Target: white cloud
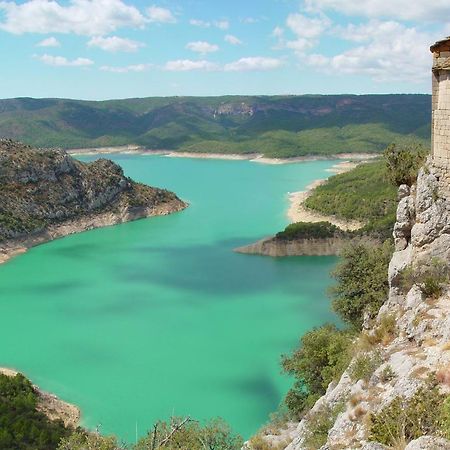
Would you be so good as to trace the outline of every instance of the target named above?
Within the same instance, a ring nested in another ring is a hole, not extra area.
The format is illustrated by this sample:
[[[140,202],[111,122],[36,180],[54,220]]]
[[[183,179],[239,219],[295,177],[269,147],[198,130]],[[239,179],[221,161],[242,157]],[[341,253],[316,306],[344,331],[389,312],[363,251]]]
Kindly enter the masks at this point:
[[[295,38],[290,40],[285,37],[285,30],[277,25],[272,32],[272,37],[277,38],[277,44],[272,48],[278,50],[287,48],[293,50],[299,56],[303,56],[309,50],[317,45],[321,36],[328,31],[332,23],[325,15],[321,14],[320,16],[310,17],[297,13],[293,13],[288,15],[286,22],[287,29],[296,36]]]
[[[349,25],[345,30],[339,30],[340,35],[346,39],[362,44],[340,54],[329,57],[319,54],[311,55],[305,58],[306,63],[323,71],[332,73],[365,75],[378,82],[391,81],[399,81],[420,82],[428,77],[431,57],[428,48],[432,39],[428,34],[420,32],[413,28],[409,28],[395,21],[382,22],[374,20],[362,25]]]
[[[284,33],[284,29],[278,26],[277,26],[273,29],[272,34],[272,36],[276,38],[280,38],[282,37]]]
[[[168,9],[152,5],[147,10],[147,12],[150,22],[165,23],[175,23],[176,19],[171,11]]]
[[[49,37],[39,42],[36,46],[41,47],[58,47],[61,45],[59,41],[54,37]]]
[[[357,0],[305,0],[305,4],[308,10],[314,11],[331,9],[344,14],[349,15],[361,16],[371,18],[377,18],[388,17],[392,19],[446,22],[450,13],[450,2],[447,0],[434,0],[430,1],[420,0],[413,1],[409,0]]]
[[[109,72],[118,73],[140,72],[143,72],[147,70],[153,66],[150,64],[135,64],[137,65],[119,66],[102,66],[101,65],[100,70]]]
[[[116,36],[106,37],[97,36],[90,39],[87,45],[90,47],[97,47],[105,51],[112,52],[135,52],[142,47],[146,45],[143,43],[125,38],[121,38]]]
[[[195,19],[191,19],[189,22],[191,25],[200,27],[204,28],[208,28],[211,26],[211,22]]]
[[[46,54],[38,56],[36,54],[35,57],[47,65],[65,67],[76,67],[89,66],[95,64],[92,60],[85,58],[77,58],[73,60],[68,60],[67,58],[60,56],[54,56]]]
[[[170,71],[180,72],[198,70],[210,71],[219,70],[219,66],[211,62],[204,60],[197,61],[189,60],[175,60],[173,61],[168,61],[165,65],[163,70]]]
[[[304,15],[295,13],[289,15],[286,21],[286,25],[290,28],[292,32],[298,36],[298,37],[308,39],[317,38],[329,27],[331,23],[329,19],[325,17],[316,17],[312,18]]]
[[[224,68],[225,71],[264,71],[276,69],[281,67],[285,63],[281,60],[276,58],[262,57],[246,57],[225,65]]]
[[[222,30],[226,30],[230,27],[229,21],[225,20],[206,21],[199,19],[191,19],[189,22],[191,25],[203,28],[209,28],[212,26],[216,27]]]
[[[251,17],[247,17],[243,19],[242,18],[241,22],[247,24],[254,24],[259,22],[260,20],[257,18]]]
[[[298,39],[290,41],[286,41],[285,43],[285,47],[293,50],[299,55],[303,55],[306,51],[310,49],[316,45],[316,41],[309,40],[304,38],[298,38]]]
[[[241,45],[242,43],[242,41],[240,39],[233,35],[227,34],[224,38],[224,40],[232,45]]]
[[[212,53],[218,51],[219,49],[218,45],[207,43],[209,42],[201,41],[194,41],[196,42],[191,42],[186,45],[186,48],[194,52],[196,52],[202,54]]]
[[[215,21],[213,22],[214,26],[222,30],[227,30],[229,27],[230,26],[229,21],[225,20],[221,20],[219,21]]]
[[[136,7],[128,5],[121,0],[72,0],[67,4],[61,4],[54,0],[29,0],[22,3],[16,3],[12,1],[0,1],[0,12],[3,12],[3,20],[0,24],[0,29],[14,34],[33,33],[73,33],[81,35],[103,35],[112,32],[121,27],[143,27],[146,22],[145,18]]]

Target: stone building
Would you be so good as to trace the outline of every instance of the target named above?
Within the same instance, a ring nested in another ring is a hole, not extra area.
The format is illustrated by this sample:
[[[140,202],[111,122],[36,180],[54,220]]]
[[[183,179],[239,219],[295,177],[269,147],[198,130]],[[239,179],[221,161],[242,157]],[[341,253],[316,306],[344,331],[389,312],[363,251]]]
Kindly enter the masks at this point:
[[[429,48],[433,54],[432,83],[432,154],[434,162],[439,166],[447,168],[450,167],[450,37],[437,42]]]

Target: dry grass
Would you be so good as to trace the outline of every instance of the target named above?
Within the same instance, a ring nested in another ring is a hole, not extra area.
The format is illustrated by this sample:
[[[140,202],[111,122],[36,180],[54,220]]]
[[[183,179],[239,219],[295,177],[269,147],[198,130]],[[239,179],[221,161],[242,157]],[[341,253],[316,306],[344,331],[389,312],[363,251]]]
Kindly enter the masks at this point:
[[[349,417],[353,422],[358,421],[359,421],[366,415],[368,411],[367,410],[364,406],[360,405],[358,405],[350,412]]]
[[[425,347],[433,347],[437,345],[438,343],[438,341],[434,338],[428,338],[424,340],[422,346]]]
[[[421,366],[417,368],[412,372],[412,376],[417,379],[426,379],[430,372],[429,368],[424,366]]]
[[[293,439],[288,437],[284,439],[276,444],[272,443],[259,434],[252,437],[249,441],[250,449],[253,450],[284,450],[291,443]]]
[[[450,365],[445,366],[447,367],[443,367],[439,369],[436,373],[436,379],[439,383],[447,386],[450,387]]]
[[[353,407],[357,406],[360,402],[364,400],[364,396],[361,393],[357,393],[357,394],[352,395],[349,400],[349,404]]]

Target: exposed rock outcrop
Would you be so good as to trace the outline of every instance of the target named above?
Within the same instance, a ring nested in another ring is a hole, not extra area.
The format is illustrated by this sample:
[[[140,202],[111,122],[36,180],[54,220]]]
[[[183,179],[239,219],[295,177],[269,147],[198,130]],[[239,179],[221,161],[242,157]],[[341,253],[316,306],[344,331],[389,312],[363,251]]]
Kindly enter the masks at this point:
[[[111,225],[148,216],[167,214],[184,209],[187,205],[171,192],[137,183],[125,176],[120,166],[104,158],[88,164],[75,160],[61,149],[37,149],[9,140],[0,140],[0,263],[10,256],[34,245],[69,234],[98,227]]]
[[[391,261],[388,274],[390,286],[389,297],[381,309],[369,335],[374,335],[375,331],[387,316],[395,316],[396,330],[389,341],[374,343],[371,347],[360,350],[338,382],[331,383],[326,393],[298,425],[296,431],[289,435],[294,438],[285,450],[306,450],[310,448],[306,444],[312,417],[319,412],[336,410],[336,404],[341,406],[328,433],[327,441],[321,450],[362,448],[366,450],[379,450],[389,448],[376,442],[371,442],[368,417],[390,404],[396,397],[411,398],[433,373],[438,373],[439,391],[448,394],[450,390],[450,289],[445,290],[437,299],[427,298],[421,285],[405,286],[403,274],[407,268],[422,269],[428,267],[437,259],[448,265],[450,254],[450,176],[428,161],[424,168],[420,170],[416,187],[401,186],[399,190],[399,202],[394,233],[396,249]],[[450,449],[450,442],[438,436],[425,436],[405,444],[407,450]],[[360,355],[369,358],[376,358],[376,365],[371,375],[365,380],[352,379],[352,366]]]

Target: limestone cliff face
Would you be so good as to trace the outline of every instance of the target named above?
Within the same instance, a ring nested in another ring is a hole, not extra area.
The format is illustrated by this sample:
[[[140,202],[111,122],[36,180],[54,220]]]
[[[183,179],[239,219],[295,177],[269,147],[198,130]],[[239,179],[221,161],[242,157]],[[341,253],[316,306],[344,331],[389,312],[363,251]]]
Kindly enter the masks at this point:
[[[338,382],[330,384],[325,395],[317,401],[311,412],[298,424],[291,424],[276,436],[266,436],[267,440],[275,444],[287,440],[290,444],[272,448],[291,450],[306,450],[306,439],[312,414],[332,409],[341,404],[341,409],[328,433],[327,443],[320,450],[363,448],[367,450],[378,450],[387,448],[376,442],[369,442],[368,415],[372,412],[377,412],[399,395],[409,399],[432,373],[450,371],[450,293],[448,289],[437,299],[426,298],[420,286],[413,284],[407,292],[401,281],[401,273],[408,267],[425,267],[437,258],[448,265],[450,258],[450,180],[448,175],[429,161],[420,172],[415,187],[401,186],[399,190],[399,202],[394,234],[396,249],[389,268],[390,293],[374,324],[367,326],[366,333],[372,336],[384,317],[392,314],[396,320],[396,329],[391,342],[375,344],[372,348],[360,350],[360,354],[368,356],[377,355],[378,361],[375,369],[368,380],[352,380],[351,363]],[[406,450],[450,449],[450,442],[434,436],[427,436],[406,444]],[[445,377],[440,386],[442,392],[450,392],[448,381]],[[387,366],[392,373],[388,380],[383,374]]]
[[[165,190],[146,186],[135,182],[125,176],[121,168],[111,161],[102,159],[89,164],[83,163],[74,159],[60,149],[38,149],[8,140],[0,140],[0,262],[3,255],[23,246],[28,247],[50,239],[79,231],[154,215],[166,214],[184,209],[187,205],[174,194]]]

